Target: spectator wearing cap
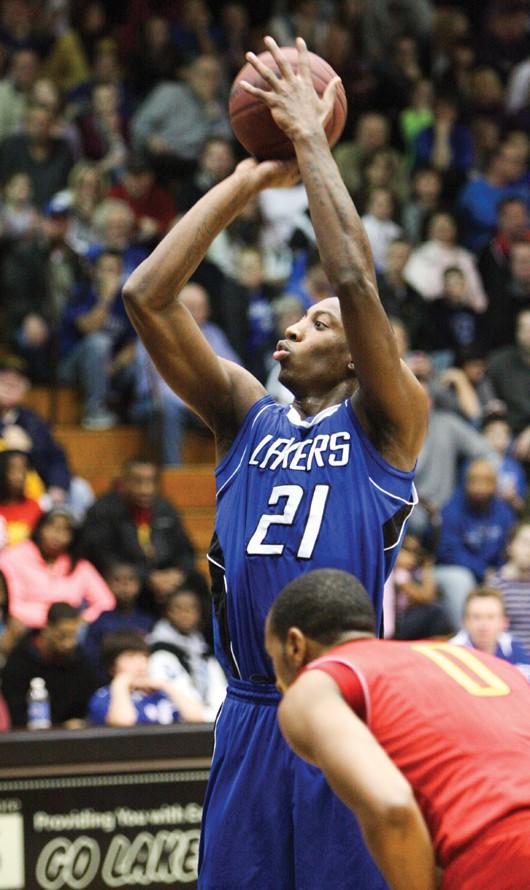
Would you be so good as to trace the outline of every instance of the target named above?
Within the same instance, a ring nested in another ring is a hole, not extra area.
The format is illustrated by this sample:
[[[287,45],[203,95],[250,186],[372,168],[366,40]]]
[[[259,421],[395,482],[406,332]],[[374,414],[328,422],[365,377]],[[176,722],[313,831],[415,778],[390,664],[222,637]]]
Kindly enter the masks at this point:
[[[156,184],[153,169],[146,160],[141,157],[137,156],[129,158],[121,180],[110,189],[109,197],[124,201],[129,207],[134,215],[136,226],[134,237],[136,241],[145,244],[154,244],[167,232],[171,223],[175,219],[176,213],[175,203],[169,192]]]
[[[90,622],[95,620],[103,610],[114,608],[115,600],[108,586],[96,569],[87,560],[79,558],[77,548],[78,532],[77,525],[70,511],[60,507],[43,514],[36,524],[31,538],[3,550],[0,554],[0,568],[7,590],[9,614],[30,628],[41,628],[45,623],[49,606],[55,602],[65,602],[81,610],[83,621]]]
[[[122,380],[127,381],[127,374],[134,356],[134,333],[121,300],[121,285],[123,273],[123,258],[117,250],[104,249],[94,261],[91,281],[82,283],[65,307],[61,319],[59,341],[61,359],[58,370],[60,382],[72,386],[80,386],[84,399],[84,413],[82,424],[86,429],[99,430],[108,429],[116,425],[118,418],[108,405],[111,386],[120,388]]]
[[[89,699],[98,685],[98,679],[78,641],[81,624],[80,611],[68,602],[54,602],[45,614],[41,627],[30,631],[20,639],[8,657],[3,672],[3,691],[13,727],[25,727],[27,722],[27,696],[32,678],[40,677],[44,680],[49,695],[52,725],[76,728],[84,724]]]
[[[4,181],[13,174],[19,172],[27,173],[31,179],[34,202],[38,208],[43,208],[53,195],[66,186],[69,172],[73,164],[73,157],[70,146],[65,139],[52,135],[55,120],[53,111],[33,101],[27,108],[24,132],[8,136],[0,145],[0,180]]]
[[[16,356],[2,355],[0,359],[0,448],[15,448],[27,452],[34,472],[26,493],[39,499],[45,492],[53,503],[62,502],[68,497],[71,483],[71,477],[63,449],[53,438],[47,423],[35,412],[23,405],[30,386],[25,362]]]

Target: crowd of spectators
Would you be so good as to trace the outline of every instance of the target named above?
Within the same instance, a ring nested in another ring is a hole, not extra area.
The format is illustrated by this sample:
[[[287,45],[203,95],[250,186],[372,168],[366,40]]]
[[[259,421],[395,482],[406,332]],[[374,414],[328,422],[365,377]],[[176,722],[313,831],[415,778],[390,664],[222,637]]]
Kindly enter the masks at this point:
[[[31,384],[75,386],[83,406],[81,426],[96,431],[131,422],[144,425],[161,467],[179,466],[186,428],[202,424],[166,385],[135,335],[120,298],[123,282],[179,217],[232,170],[244,154],[231,133],[227,110],[230,85],[248,50],[261,51],[265,33],[290,46],[298,33],[340,73],[348,99],[347,126],[333,153],[372,244],[381,299],[390,317],[402,356],[430,395],[429,433],[419,458],[416,481],[419,499],[385,596],[385,634],[402,638],[441,636],[494,651],[530,647],[530,518],[530,0],[304,0],[129,0],[4,0],[0,5],[0,643],[4,693],[14,725],[24,724],[28,679],[41,675],[49,686],[55,722],[83,719],[118,724],[213,718],[224,682],[212,657],[205,581],[196,570],[195,553],[174,505],[159,495],[157,464],[143,458],[127,463],[118,482],[96,502],[88,484],[70,473],[67,457],[40,416],[24,405]],[[319,261],[304,188],[264,191],[215,241],[181,297],[216,352],[249,368],[280,402],[291,400],[270,360],[274,342],[312,303],[332,293]],[[79,698],[63,695],[64,677],[79,671]],[[475,633],[476,614],[489,611],[493,635]]]

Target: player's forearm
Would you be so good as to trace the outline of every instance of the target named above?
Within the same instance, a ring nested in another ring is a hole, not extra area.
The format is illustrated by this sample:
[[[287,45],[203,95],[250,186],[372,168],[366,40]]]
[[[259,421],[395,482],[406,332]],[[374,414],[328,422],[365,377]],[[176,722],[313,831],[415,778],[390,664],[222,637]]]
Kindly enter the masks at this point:
[[[315,231],[323,266],[332,285],[339,295],[344,288],[354,283],[354,292],[362,296],[366,288],[373,284],[375,277],[371,249],[362,223],[327,145],[323,129],[295,142],[296,153],[300,172],[307,192],[312,221]]]
[[[212,189],[187,212],[162,240],[153,251],[130,276],[123,289],[124,300],[153,310],[162,310],[171,303],[202,260],[215,237],[235,219],[248,201],[258,190],[250,176],[241,175],[237,171]]]
[[[380,817],[375,821],[360,820],[361,828],[370,852],[392,890],[432,890],[436,887],[435,866],[432,845],[420,812],[413,800],[410,805],[389,811],[383,821]]]

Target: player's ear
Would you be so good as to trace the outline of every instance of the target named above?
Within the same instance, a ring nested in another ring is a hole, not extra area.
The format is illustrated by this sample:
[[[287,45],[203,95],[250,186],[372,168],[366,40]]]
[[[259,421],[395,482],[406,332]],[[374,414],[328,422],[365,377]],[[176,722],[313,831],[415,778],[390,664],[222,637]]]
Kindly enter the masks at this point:
[[[301,667],[304,663],[304,658],[306,653],[307,645],[306,637],[298,627],[291,627],[288,631],[286,641],[286,653],[290,659],[297,667]]]

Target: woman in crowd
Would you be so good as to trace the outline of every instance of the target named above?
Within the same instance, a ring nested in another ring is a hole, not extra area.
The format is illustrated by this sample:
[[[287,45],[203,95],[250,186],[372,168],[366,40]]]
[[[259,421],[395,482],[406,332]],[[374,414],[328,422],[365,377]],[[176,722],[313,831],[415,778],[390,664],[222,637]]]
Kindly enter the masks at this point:
[[[54,508],[39,519],[31,538],[4,550],[0,555],[0,569],[6,585],[10,616],[17,619],[30,628],[41,628],[45,623],[48,609],[52,603],[62,601],[83,609],[82,616],[86,622],[91,622],[104,610],[114,608],[115,600],[105,581],[88,561],[76,557],[76,530],[74,521],[69,511],[63,508]]]

